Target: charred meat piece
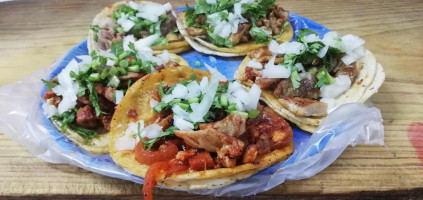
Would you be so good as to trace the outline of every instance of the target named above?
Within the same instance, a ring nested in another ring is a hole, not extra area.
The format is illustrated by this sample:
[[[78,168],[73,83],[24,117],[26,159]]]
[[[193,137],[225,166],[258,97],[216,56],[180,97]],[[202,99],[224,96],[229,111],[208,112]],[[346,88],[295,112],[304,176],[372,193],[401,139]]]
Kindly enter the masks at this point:
[[[270,22],[270,27],[271,25],[273,35],[279,35],[285,22],[288,21],[289,21],[289,12],[284,10],[283,8],[278,6],[279,5],[275,5],[275,6],[271,12],[270,12],[268,17]]]
[[[106,27],[102,29],[97,33],[98,41],[98,48],[102,50],[106,51],[111,48],[110,47],[115,34],[115,32],[113,28]]]
[[[53,105],[57,107],[62,100],[62,97],[60,96],[56,96],[54,97],[53,98]]]
[[[246,119],[236,114],[231,114],[222,120],[214,123],[204,124],[200,124],[200,130],[196,131],[185,131],[175,130],[174,132],[177,137],[181,138],[189,145],[194,148],[200,148],[205,149],[210,152],[216,152],[216,148],[221,148],[224,143],[223,140],[225,136],[238,137],[245,132],[246,128]]]
[[[120,80],[123,81],[131,80],[132,82],[133,83],[144,76],[146,74],[133,72],[128,72],[127,74],[119,77]]]
[[[243,117],[237,114],[231,114],[224,118],[224,119],[214,123],[200,124],[200,129],[202,130],[210,128],[214,129],[218,132],[222,133],[226,135],[234,137],[238,137],[246,131],[246,118]]]
[[[114,102],[113,98],[113,94],[115,90],[114,88],[110,87],[105,87],[104,92],[102,95],[108,100],[111,102]]]
[[[356,76],[359,74],[362,67],[361,63],[358,61],[355,62],[350,65],[346,66],[345,66],[341,68],[337,71],[335,76],[337,77],[341,75],[348,75],[350,78],[351,82],[353,82]]]
[[[56,94],[51,90],[53,89],[51,89],[47,91],[43,97],[43,100],[46,100],[56,96]]]
[[[268,153],[276,149],[279,149],[285,146],[292,140],[293,134],[292,130],[289,125],[285,120],[269,107],[265,107],[261,112],[258,117],[251,119],[247,119],[247,132],[250,136],[252,141],[251,142],[256,144],[257,151],[257,155],[260,156]],[[283,132],[287,134],[281,134],[278,132]],[[250,152],[250,154],[254,154],[254,152]],[[248,148],[245,152],[248,153]]]
[[[248,32],[251,26],[250,24],[240,24],[238,27],[238,29],[236,33],[231,35],[229,39],[233,44],[234,45],[239,44],[241,42],[242,36],[244,36],[246,32]]]
[[[204,130],[192,131],[187,131],[175,130],[174,132],[177,137],[182,138],[185,142],[185,143],[194,148],[199,148],[204,149],[210,152],[216,152],[216,148],[221,147],[222,147],[223,143],[222,140],[225,135],[222,133],[217,132],[216,130],[211,128],[208,128]]]
[[[110,115],[100,115],[99,117],[101,120],[103,126],[106,130],[110,131],[110,126],[112,118],[112,116]]]
[[[263,78],[257,77],[255,81],[256,84],[262,89],[270,89],[268,88],[272,89],[276,87],[280,80],[281,79],[275,78]]]
[[[310,77],[312,78],[305,78],[300,80],[300,86],[298,89],[294,89],[292,85],[292,83],[290,79],[282,79],[282,80],[276,87],[273,93],[275,97],[302,97],[311,99],[315,99],[319,98],[320,92],[319,88],[315,88],[315,84],[317,83],[317,79],[313,76]]]
[[[173,115],[171,114],[161,119],[159,119],[159,122],[157,124],[163,127],[163,130],[165,130],[171,126],[172,126],[173,122]]]
[[[76,124],[82,127],[87,128],[96,128],[100,126],[100,123],[95,114],[95,112],[94,108],[90,105],[85,105],[85,106],[78,109],[76,116]]]
[[[297,97],[280,97],[279,100],[283,107],[291,112],[297,116],[314,117],[322,117],[327,116],[327,104],[319,101],[317,100],[313,100],[305,98]]]
[[[175,30],[176,28],[176,19],[172,13],[171,12],[173,11],[168,11],[167,14],[167,19],[162,22],[160,26],[160,30],[162,34],[162,36],[166,37],[168,33],[169,33]]]
[[[272,54],[267,46],[262,48],[260,48],[252,51],[247,55],[252,58],[258,59],[265,56],[272,56]]]
[[[206,35],[207,34],[207,30],[203,28],[199,28],[189,27],[187,28],[186,29],[187,33],[191,36],[195,37],[196,36]]]
[[[218,148],[217,150],[218,160],[219,158],[221,164],[225,167],[231,168],[236,166],[236,164],[237,158],[241,156],[243,152],[244,147],[244,143],[238,139],[230,136],[225,136],[223,139],[224,144],[223,144],[222,148]]]

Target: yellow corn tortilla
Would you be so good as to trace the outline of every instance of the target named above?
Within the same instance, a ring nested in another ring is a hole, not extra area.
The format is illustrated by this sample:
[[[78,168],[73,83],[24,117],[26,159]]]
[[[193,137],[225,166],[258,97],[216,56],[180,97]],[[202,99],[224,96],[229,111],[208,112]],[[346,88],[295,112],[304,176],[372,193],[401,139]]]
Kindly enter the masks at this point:
[[[106,130],[101,128],[94,131],[98,132],[98,136],[93,138],[92,137],[90,141],[85,141],[84,137],[81,136],[77,133],[69,128],[62,134],[66,135],[67,138],[80,147],[92,153],[97,154],[104,154],[109,152],[109,132]],[[181,57],[175,54],[170,54],[170,58],[179,64],[184,66],[188,65],[187,61],[185,60]],[[61,129],[60,127],[62,123],[58,121],[51,120],[55,127],[59,130]],[[160,55],[156,55],[158,56],[161,57],[161,53]]]
[[[117,8],[119,6],[123,4],[127,4],[130,0],[123,0],[125,1],[120,1],[110,5],[104,8],[100,13],[96,15],[92,23],[92,25],[97,25],[100,27],[104,27],[108,23],[113,22],[112,18],[110,17],[112,14]],[[186,51],[191,49],[190,45],[184,39],[183,41],[171,42],[167,45],[153,46],[150,48],[155,52],[153,53],[158,54],[167,49],[169,53],[178,53]],[[96,40],[95,42],[95,37],[96,33],[94,31],[90,30],[88,35],[87,44],[88,52],[94,51],[99,52],[99,50]],[[154,2],[136,0],[136,3],[140,4],[150,2],[148,3],[152,3]]]
[[[179,31],[185,39],[191,46],[193,48],[197,51],[202,53],[216,55],[224,57],[229,57],[242,56],[246,55],[251,51],[267,45],[268,44],[260,43],[256,44],[254,40],[247,43],[243,43],[236,45],[232,48],[224,47],[219,47],[198,37],[189,36],[185,29],[187,28],[185,17],[185,13],[183,12],[178,14],[177,24]],[[293,29],[290,23],[285,29],[284,32],[278,40],[279,44],[291,40],[293,36]]]
[[[346,91],[341,95],[335,99],[336,106],[348,103],[357,102],[363,103],[379,90],[378,89],[382,84],[385,78],[385,74],[381,65],[377,63],[375,57],[370,51],[366,50],[366,55],[358,60],[363,66],[359,73],[352,83],[350,89]],[[269,90],[263,90],[260,99],[266,103],[266,104],[285,118],[295,124],[300,128],[304,130],[313,133],[318,126],[325,117],[307,117],[297,116],[288,110],[284,108],[277,98],[273,95],[273,91]],[[246,86],[252,86],[253,82],[244,78],[245,70],[247,63],[252,59],[248,56],[246,56],[235,73],[234,78],[242,82]]]
[[[140,120],[144,120],[145,126],[155,121],[155,114],[150,106],[149,102],[153,95],[157,94],[158,90],[158,86],[161,81],[165,85],[169,85],[177,83],[182,80],[191,80],[190,76],[196,73],[198,82],[204,76],[210,77],[210,73],[206,71],[198,70],[185,66],[165,69],[158,73],[153,73],[146,76],[136,82],[128,91],[126,95],[115,111],[111,124],[110,147],[110,154],[115,163],[131,173],[144,178],[149,166],[139,164],[135,159],[134,151],[117,151],[115,147],[116,140],[124,135],[129,123]],[[194,190],[197,189],[208,189],[221,187],[232,183],[241,179],[246,178],[271,165],[286,159],[293,151],[293,144],[291,140],[291,144],[281,150],[276,150],[265,156],[259,162],[236,166],[235,168],[221,168],[175,175],[164,179],[164,174],[157,178],[158,184],[170,188]],[[127,112],[131,109],[136,109],[138,115],[138,119],[128,119]]]

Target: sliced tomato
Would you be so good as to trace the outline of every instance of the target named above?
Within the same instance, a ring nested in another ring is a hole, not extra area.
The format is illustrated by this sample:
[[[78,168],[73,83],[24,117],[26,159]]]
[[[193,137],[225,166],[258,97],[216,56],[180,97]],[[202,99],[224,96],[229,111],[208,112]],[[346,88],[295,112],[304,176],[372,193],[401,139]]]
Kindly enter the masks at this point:
[[[141,164],[152,165],[153,163],[160,162],[168,161],[175,157],[175,156],[178,152],[178,146],[172,143],[166,143],[160,146],[158,151],[146,151],[143,146],[143,144],[140,140],[137,145],[135,149],[135,160]]]
[[[162,171],[166,171],[165,172],[169,169],[169,165],[168,162],[157,162],[153,164],[152,164],[147,171],[146,174],[144,181],[143,191],[144,195],[144,200],[153,200],[153,189],[156,185],[157,187],[157,182],[156,178],[160,175]]]
[[[214,167],[214,163],[212,158],[209,152],[202,152],[191,158],[189,158],[188,162],[192,170],[199,171],[213,168]]]

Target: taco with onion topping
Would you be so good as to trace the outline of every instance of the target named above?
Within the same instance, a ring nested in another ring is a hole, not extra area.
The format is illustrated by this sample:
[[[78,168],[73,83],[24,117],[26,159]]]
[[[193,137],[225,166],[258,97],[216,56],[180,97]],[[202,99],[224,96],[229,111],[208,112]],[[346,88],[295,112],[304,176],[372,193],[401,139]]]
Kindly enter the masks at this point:
[[[49,81],[43,80],[48,89],[43,98],[44,102],[42,107],[46,116],[50,119],[60,132],[66,135],[67,138],[82,148],[95,154],[108,153],[110,124],[116,105],[120,103],[128,88],[139,79],[147,74],[155,71],[159,71],[167,67],[173,67],[181,65],[187,65],[186,61],[180,57],[174,54],[170,54],[166,51],[157,56],[153,56],[153,51],[143,48],[138,51],[135,47],[131,50],[127,51],[117,49],[113,49],[113,53],[103,51],[98,54],[93,51],[91,55],[81,56],[76,57],[82,61],[78,62],[74,59],[56,76]]]
[[[215,0],[211,1],[207,0],[196,0],[195,8],[187,7],[185,12],[179,14],[177,21],[179,30],[189,44],[196,50],[203,53],[229,57],[246,55],[249,52],[264,46],[272,39],[276,40],[280,43],[291,40],[293,34],[293,30],[289,20],[289,12],[276,4],[274,0]]]
[[[177,15],[170,3],[162,5],[154,2],[146,1],[130,1],[126,0],[117,2],[104,8],[94,19],[92,23],[88,38],[88,45],[89,52],[94,51],[99,52],[100,50],[107,51],[116,43],[127,43],[132,42],[137,46],[149,46],[157,53],[167,50],[171,53],[178,53],[186,51],[190,49],[190,45],[186,42],[180,33],[176,25],[176,19]]]
[[[152,199],[152,188],[158,184],[169,188],[186,189],[190,190],[215,188],[230,184],[238,180],[246,178],[275,163],[285,160],[293,151],[293,132],[288,123],[279,115],[270,108],[259,104],[260,88],[254,84],[249,91],[245,90],[239,82],[226,80],[217,74],[188,67],[181,66],[173,68],[166,68],[160,72],[147,75],[135,83],[129,90],[117,108],[111,123],[110,154],[115,163],[131,173],[144,178],[144,191],[145,199]]]
[[[340,37],[336,32],[329,32],[321,39],[314,31],[304,29],[299,31],[296,41],[287,42],[280,45],[273,40],[269,46],[250,52],[242,62],[235,75],[235,79],[241,81],[245,86],[258,85],[262,90],[261,99],[278,113],[304,130],[313,132],[325,117],[332,111],[340,105],[352,102],[364,102],[377,92],[386,77],[381,65],[377,63],[373,54],[364,48],[365,40],[351,34]]]

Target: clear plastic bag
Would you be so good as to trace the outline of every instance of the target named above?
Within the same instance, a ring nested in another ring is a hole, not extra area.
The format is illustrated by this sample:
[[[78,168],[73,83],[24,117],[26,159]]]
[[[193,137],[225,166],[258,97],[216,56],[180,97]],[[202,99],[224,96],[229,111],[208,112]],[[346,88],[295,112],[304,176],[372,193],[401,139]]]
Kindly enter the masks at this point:
[[[70,60],[78,55],[87,55],[86,41],[75,47],[65,56],[47,68],[38,70],[27,77],[15,83],[0,87],[0,132],[27,148],[34,156],[47,162],[70,164],[90,171],[108,176],[131,181],[142,184],[144,179],[130,174],[116,165],[109,155],[94,155],[76,146],[57,130],[43,114],[41,107],[41,98],[46,89],[40,80],[52,78],[63,69]],[[221,196],[246,196],[269,190],[287,180],[298,180],[308,178],[318,173],[330,165],[349,145],[364,144],[376,144],[383,145],[384,132],[380,110],[358,103],[352,103],[341,106],[329,115],[318,128],[315,133],[311,135],[299,129],[293,124],[295,153],[284,162],[276,164],[248,178],[218,189],[189,191],[194,193]],[[212,57],[193,51],[182,54],[192,67],[197,60],[215,67],[231,80],[242,58],[228,58]],[[296,33],[300,28],[309,28],[322,35],[330,30],[306,18],[290,13],[290,19]]]

